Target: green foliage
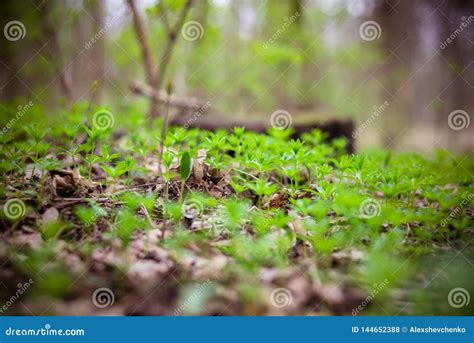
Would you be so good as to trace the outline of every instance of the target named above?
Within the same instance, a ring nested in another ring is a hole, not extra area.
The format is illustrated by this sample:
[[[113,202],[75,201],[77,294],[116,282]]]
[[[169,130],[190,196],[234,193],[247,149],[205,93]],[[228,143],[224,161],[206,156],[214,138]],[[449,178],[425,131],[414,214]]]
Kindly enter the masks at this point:
[[[88,228],[96,222],[99,218],[107,216],[107,212],[101,207],[94,203],[89,206],[90,207],[83,206],[79,206],[75,208],[75,214],[79,217],[86,228]]]
[[[24,216],[12,221],[2,214],[15,229],[25,221],[45,239],[39,251],[26,251],[24,258],[35,267],[34,259],[44,262],[51,248],[48,244],[65,241],[88,259],[97,245],[97,233],[103,233],[101,244],[119,243],[124,252],[139,232],[157,229],[161,232],[160,240],[152,243],[167,249],[178,260],[198,251],[204,256],[220,253],[231,261],[225,272],[233,276],[237,273],[256,275],[263,268],[292,268],[295,258],[305,258],[307,263],[318,266],[317,278],[330,282],[341,281],[327,269],[336,253],[360,252],[363,257],[347,266],[350,283],[367,292],[376,284],[384,284],[379,300],[388,301],[396,289],[403,288],[418,271],[420,259],[441,249],[451,250],[469,239],[473,221],[470,211],[474,199],[471,175],[474,170],[472,157],[453,157],[438,150],[433,156],[377,150],[353,155],[343,154],[344,140],[328,142],[324,134],[317,130],[304,134],[301,139],[290,140],[291,130],[270,130],[268,134],[258,134],[236,127],[232,132],[171,128],[167,135],[163,157],[164,173],[159,174],[156,167],[160,126],[136,125],[133,132],[122,137],[119,145],[112,136],[78,124],[74,106],[71,116],[49,130],[33,124],[26,127],[14,127],[2,140],[0,152],[2,175],[2,199],[23,198],[28,205]],[[73,196],[89,202],[61,212],[60,220],[34,221],[34,213],[44,213],[43,204],[55,203],[50,190],[54,175],[74,175]],[[68,281],[61,266],[57,266],[41,289],[52,294],[62,294]],[[117,116],[117,128],[144,121],[144,115]],[[202,168],[201,181],[193,172],[193,156],[199,156],[205,151],[206,157],[196,161]],[[256,293],[243,282],[238,288],[250,300]],[[206,293],[196,300],[197,305],[211,296]],[[84,137],[79,144],[75,143],[77,136]],[[49,284],[58,281],[57,288]],[[52,158],[56,152],[61,158]]]
[[[181,158],[180,165],[180,175],[183,182],[187,180],[190,176],[192,171],[192,160],[189,153],[190,152],[184,152]]]

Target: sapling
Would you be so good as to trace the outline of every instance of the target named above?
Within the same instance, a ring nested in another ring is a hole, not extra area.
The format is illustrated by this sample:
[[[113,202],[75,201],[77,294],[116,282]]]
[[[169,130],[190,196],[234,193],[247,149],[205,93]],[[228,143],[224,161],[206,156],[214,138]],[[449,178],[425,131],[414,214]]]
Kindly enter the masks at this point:
[[[236,193],[239,194],[246,190],[245,186],[243,185],[242,185],[235,180],[234,179],[230,181],[230,184]]]
[[[100,158],[94,154],[90,153],[91,154],[87,154],[84,159],[86,161],[88,168],[88,177],[92,179],[92,165],[100,160]]]
[[[258,195],[258,204],[260,208],[262,205],[262,200],[263,196],[268,196],[272,194],[277,190],[277,186],[265,180],[259,179],[257,181],[253,182],[247,182],[246,186]]]
[[[9,148],[5,148],[3,152],[4,158],[1,159],[1,165],[2,171],[6,175],[8,172],[17,170],[22,172],[27,167],[24,160],[31,150],[31,146],[28,144],[29,149],[17,149],[18,145],[14,146]]]
[[[65,155],[70,157],[72,161],[72,165],[73,169],[76,169],[77,165],[76,163],[76,159],[79,155],[79,152],[80,148],[78,147],[72,147],[69,149],[60,149],[62,155]]]
[[[181,178],[181,184],[180,199],[182,202],[184,192],[185,184],[187,180],[190,176],[192,171],[192,160],[190,155],[188,151],[185,151],[182,156],[181,158],[179,170]]]
[[[173,145],[174,145],[179,148],[181,148],[181,146],[185,140],[187,136],[187,133],[185,129],[180,127],[175,129],[171,136],[173,140]]]
[[[173,91],[173,85],[171,81],[169,81],[166,89],[167,93],[166,106],[165,113],[162,122],[161,138],[160,143],[159,150],[160,164],[163,163],[163,159],[164,149],[167,131],[168,118],[169,114],[169,106],[171,95]],[[163,175],[163,171],[160,167],[159,173]]]
[[[117,180],[118,180],[120,176],[130,172],[133,168],[135,164],[135,162],[132,157],[128,157],[128,158],[122,161],[118,162],[116,166],[115,167],[109,166],[104,164],[102,167],[107,174],[112,177],[112,178],[114,182],[113,185],[114,189],[114,191],[117,184]]]
[[[80,129],[80,125],[76,124],[77,125],[71,125],[67,124],[62,127],[62,131],[66,136],[71,143],[72,146],[74,142],[74,140],[77,136]]]
[[[31,175],[33,176],[35,172],[36,164],[40,156],[45,154],[49,148],[48,144],[42,141],[46,135],[51,129],[43,129],[39,128],[37,124],[26,125],[25,130],[28,136],[33,139],[34,143],[34,147],[35,155],[33,159],[34,163]]]
[[[88,165],[88,172],[89,178],[92,178],[92,165],[99,160],[95,153],[96,144],[100,136],[103,132],[93,125],[89,128],[83,124],[83,127],[86,132],[88,136],[88,139],[86,143],[81,145],[86,153],[85,159]]]
[[[150,149],[149,148],[146,143],[144,138],[139,135],[135,133],[135,134],[132,135],[131,140],[132,149],[134,153],[138,154],[141,158],[142,161]]]
[[[172,162],[176,155],[172,150],[167,150],[163,155],[163,161],[164,171],[163,175],[162,175],[165,181],[165,203],[168,201],[169,197],[169,182],[171,178],[171,174],[170,169]]]
[[[226,144],[226,133],[222,131],[214,133],[210,133],[208,137],[206,137],[205,145],[204,146],[208,149],[211,154],[209,161],[215,169],[220,170],[222,166],[222,162],[220,156],[220,152]]]
[[[103,144],[102,146],[101,144],[101,152],[102,152],[100,161],[104,163],[109,163],[116,159],[120,157],[120,154],[116,153],[110,154],[109,152],[109,148],[108,146]]]
[[[242,152],[242,139],[245,132],[245,128],[243,127],[234,127],[233,131],[233,135],[232,135],[228,138],[228,142],[234,147],[235,155],[236,158],[239,158]]]

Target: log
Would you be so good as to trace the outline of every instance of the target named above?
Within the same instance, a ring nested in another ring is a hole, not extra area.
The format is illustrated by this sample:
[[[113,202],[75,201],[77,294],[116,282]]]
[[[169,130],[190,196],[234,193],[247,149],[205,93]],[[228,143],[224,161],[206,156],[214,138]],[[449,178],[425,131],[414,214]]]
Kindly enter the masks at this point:
[[[171,95],[169,103],[171,107],[175,107],[181,109],[189,109],[194,111],[198,111],[208,107],[208,104],[205,103],[196,98],[192,97],[186,97],[175,95]],[[161,104],[166,103],[168,99],[168,95],[163,91],[158,92],[149,85],[138,82],[134,82],[131,87],[132,92],[136,94],[142,95],[156,100]]]
[[[212,113],[207,114],[210,108],[210,102],[205,103],[195,97],[186,97],[175,95],[171,95],[169,103],[171,107],[178,109],[176,115],[170,119],[170,125],[181,126],[186,128],[193,127],[211,131],[215,131],[221,129],[231,130],[235,127],[244,127],[249,131],[260,133],[264,133],[271,128],[270,118],[237,118],[229,116]],[[293,130],[292,138],[300,138],[303,133],[310,132],[314,129],[319,129],[328,134],[328,139],[343,137],[348,141],[347,152],[352,154],[355,150],[355,146],[352,134],[354,130],[354,122],[350,119],[332,119],[325,121],[318,119],[312,121],[300,122],[294,122],[291,126]],[[161,103],[166,103],[168,96],[164,91],[158,92],[148,85],[135,81],[131,87],[134,93],[157,99]],[[191,116],[185,115],[193,112]]]
[[[170,120],[170,125],[181,126],[186,128],[193,127],[211,131],[215,131],[219,129],[231,130],[235,127],[245,127],[245,130],[260,133],[264,133],[271,128],[270,120],[239,118],[235,119],[222,115],[218,116],[212,115],[201,117],[196,115],[189,117],[179,116],[175,117]],[[348,153],[354,153],[355,149],[354,140],[352,136],[354,129],[354,122],[350,119],[332,119],[324,122],[318,121],[299,123],[297,122],[291,125],[293,130],[292,139],[300,138],[303,133],[311,132],[314,129],[319,129],[323,132],[327,133],[328,139],[332,139],[342,137],[346,138],[348,144],[346,149]]]

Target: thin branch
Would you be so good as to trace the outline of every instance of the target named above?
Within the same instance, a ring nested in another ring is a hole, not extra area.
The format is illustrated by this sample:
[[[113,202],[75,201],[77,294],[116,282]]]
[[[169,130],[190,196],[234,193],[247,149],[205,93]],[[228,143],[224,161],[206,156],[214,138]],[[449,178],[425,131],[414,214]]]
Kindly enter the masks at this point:
[[[143,21],[138,11],[134,0],[127,0],[129,6],[132,12],[133,16],[134,28],[141,50],[144,66],[144,70],[148,84],[152,84],[154,77],[152,58],[150,51],[147,33],[145,29]]]
[[[188,109],[194,111],[202,111],[202,113],[206,112],[209,105],[195,97],[187,97],[175,95],[172,95],[169,100],[170,106],[183,109]],[[131,85],[131,89],[134,93],[146,96],[156,101],[161,104],[165,104],[168,99],[166,92],[162,91],[159,92],[154,89],[148,85],[136,81]]]
[[[168,31],[168,39],[165,47],[161,55],[156,73],[153,80],[152,84],[151,84],[154,89],[158,91],[160,90],[162,85],[167,68],[171,59],[172,53],[178,37],[178,32],[181,28],[194,0],[187,0],[180,12],[177,20],[172,30]],[[155,99],[152,103],[150,110],[150,114],[152,117],[157,115],[158,107],[159,104]],[[166,15],[166,12],[164,12],[164,19]],[[166,27],[169,24],[165,24]],[[165,23],[167,20],[166,16]]]
[[[167,14],[166,9],[160,2],[161,13],[162,11],[162,18],[161,16],[163,23],[164,27],[167,34],[169,34],[170,30],[170,27],[168,19],[168,15]]]

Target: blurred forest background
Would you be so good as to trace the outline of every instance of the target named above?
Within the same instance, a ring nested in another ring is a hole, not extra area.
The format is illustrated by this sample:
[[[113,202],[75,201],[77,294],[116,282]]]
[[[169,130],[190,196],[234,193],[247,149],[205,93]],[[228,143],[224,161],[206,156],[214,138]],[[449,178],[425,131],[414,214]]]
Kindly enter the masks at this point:
[[[365,123],[357,135],[359,149],[375,146],[428,151],[441,148],[471,153],[473,148],[473,126],[466,122],[462,131],[452,130],[448,124],[448,115],[454,111],[464,111],[467,115],[463,119],[469,121],[474,109],[473,95],[474,79],[474,2],[466,0],[193,0],[182,27],[170,35],[169,27],[179,20],[186,0],[69,0],[57,1],[1,0],[0,5],[3,33],[0,52],[0,100],[21,105],[31,102],[46,109],[48,114],[82,100],[112,106],[114,113],[148,110],[149,99],[135,95],[130,88],[134,82],[149,82],[147,59],[155,67],[167,63],[159,89],[163,89],[167,80],[173,80],[175,94],[196,97],[211,104],[219,114],[233,116],[267,116],[281,108],[295,116],[313,116],[326,120],[339,117],[353,117],[357,127]],[[146,57],[137,35],[140,29],[132,10],[132,3],[141,22],[148,44],[150,56]],[[20,36],[7,40],[7,23],[19,21]]]

